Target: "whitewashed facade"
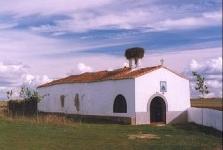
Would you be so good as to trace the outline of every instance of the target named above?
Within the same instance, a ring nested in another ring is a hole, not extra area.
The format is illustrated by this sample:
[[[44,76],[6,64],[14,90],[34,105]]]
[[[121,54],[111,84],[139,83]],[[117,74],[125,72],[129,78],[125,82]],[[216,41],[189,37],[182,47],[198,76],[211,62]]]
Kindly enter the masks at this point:
[[[186,121],[187,119],[187,110],[190,106],[190,99],[189,80],[184,78],[164,67],[159,67],[159,68],[147,73],[130,79],[110,80],[101,81],[85,83],[72,83],[60,84],[42,87],[38,87],[38,92],[43,98],[38,105],[38,110],[42,112],[60,113],[73,114],[85,115],[106,116],[112,116],[127,117],[131,118],[133,124],[151,124],[151,115],[153,115],[153,118],[160,115],[156,110],[151,111],[151,102],[157,97],[161,98],[165,103],[165,110],[162,106],[162,115],[164,115],[164,119],[158,120],[167,123]],[[114,112],[113,107],[115,99],[118,95],[121,95],[125,98],[127,107],[127,113],[118,113]],[[166,92],[161,92],[160,85],[163,80],[166,84]],[[75,103],[75,98],[78,94],[79,100],[79,107],[78,109]],[[61,95],[64,95],[64,106],[61,105]],[[157,103],[153,105],[160,109]]]
[[[164,68],[159,68],[161,69],[156,70],[145,75],[139,77],[135,79],[135,104],[136,120],[136,124],[149,124],[150,122],[150,105],[152,100],[156,97],[160,97],[165,101],[166,107],[166,123],[177,122],[179,122],[187,120],[187,110],[190,106],[190,96],[189,81]],[[167,83],[167,91],[165,92],[160,92],[160,81],[166,81]]]

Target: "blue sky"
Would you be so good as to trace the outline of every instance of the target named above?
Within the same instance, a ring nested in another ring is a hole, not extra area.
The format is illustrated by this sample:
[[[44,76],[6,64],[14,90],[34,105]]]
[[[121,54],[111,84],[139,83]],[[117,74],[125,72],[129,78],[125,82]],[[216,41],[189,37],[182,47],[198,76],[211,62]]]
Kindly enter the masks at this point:
[[[161,58],[165,58],[165,64],[172,69],[189,76],[189,72],[193,69],[200,71],[205,75],[207,74],[207,68],[213,70],[213,75],[217,77],[208,81],[213,91],[211,96],[216,96],[223,95],[219,91],[221,79],[220,75],[222,71],[220,68],[222,64],[222,0],[201,0],[197,1],[193,0],[143,0],[139,1],[133,0],[87,0],[83,1],[77,0],[46,0],[42,1],[36,0],[22,0],[18,1],[12,0],[3,1],[0,1],[0,97],[3,97],[5,91],[12,88],[15,89],[19,87],[23,84],[29,84],[36,85],[71,74],[80,73],[86,71],[95,71],[105,69],[112,69],[123,66],[126,62],[123,53],[126,48],[138,46],[146,49],[146,57],[144,58],[143,65],[148,66],[157,64]],[[176,63],[179,58],[180,61]]]

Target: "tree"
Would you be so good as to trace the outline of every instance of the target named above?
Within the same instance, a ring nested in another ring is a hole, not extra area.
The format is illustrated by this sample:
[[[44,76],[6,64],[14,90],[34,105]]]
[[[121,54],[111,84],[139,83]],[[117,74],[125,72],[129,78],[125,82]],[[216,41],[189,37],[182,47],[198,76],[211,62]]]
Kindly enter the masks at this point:
[[[199,91],[202,95],[202,98],[205,98],[205,94],[208,94],[209,93],[207,85],[205,83],[205,79],[202,75],[197,73],[198,72],[192,72],[193,76],[197,77],[196,78],[196,83],[195,90]],[[202,110],[202,126],[204,121],[203,116],[203,108]],[[203,99],[201,102],[203,103]]]
[[[38,102],[42,99],[41,98],[38,93],[38,92],[29,88],[25,86],[22,86],[20,92],[20,97],[24,99],[25,100],[34,100]]]
[[[198,73],[193,71],[192,73],[195,78],[196,76],[196,83],[195,90],[197,90],[200,94],[201,92],[202,98],[206,97],[204,96],[209,93],[209,91],[207,85],[205,83],[205,79],[202,75]]]
[[[12,90],[8,91],[6,93],[8,99],[11,99],[13,94]]]

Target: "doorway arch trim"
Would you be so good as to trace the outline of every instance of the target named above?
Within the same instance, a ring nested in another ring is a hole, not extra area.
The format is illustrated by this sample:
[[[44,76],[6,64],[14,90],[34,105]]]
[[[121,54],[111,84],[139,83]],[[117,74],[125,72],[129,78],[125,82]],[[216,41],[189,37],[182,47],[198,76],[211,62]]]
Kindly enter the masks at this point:
[[[150,107],[152,100],[156,97],[160,97],[164,100],[166,107],[166,112],[168,112],[168,103],[165,97],[162,95],[158,93],[154,94],[149,98],[147,105],[147,111],[150,115]]]

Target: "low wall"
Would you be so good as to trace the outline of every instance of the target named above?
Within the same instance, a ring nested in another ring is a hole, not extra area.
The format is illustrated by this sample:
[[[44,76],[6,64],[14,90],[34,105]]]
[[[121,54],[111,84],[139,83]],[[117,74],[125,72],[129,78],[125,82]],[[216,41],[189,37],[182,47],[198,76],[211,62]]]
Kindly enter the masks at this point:
[[[197,124],[206,126],[215,128],[216,129],[220,131],[222,131],[222,111],[214,110],[215,109],[203,108],[198,108],[192,107],[188,109],[188,120],[189,122],[193,122]]]
[[[8,111],[14,115],[20,114],[21,115],[32,115],[37,113],[37,101],[38,100],[34,99],[29,98],[31,99],[21,100],[12,100],[8,101]]]

